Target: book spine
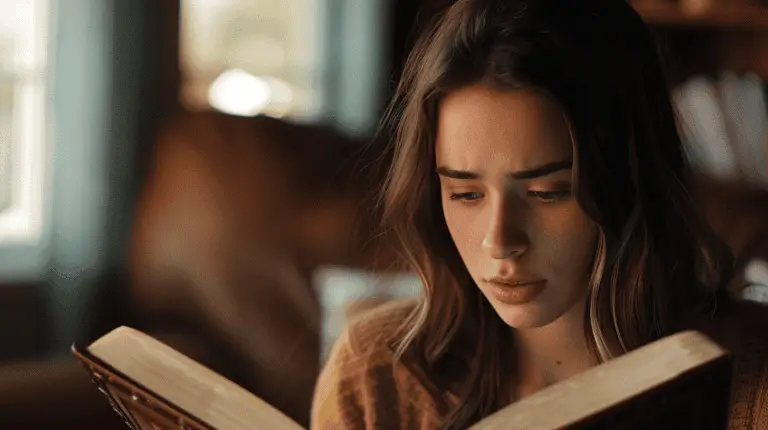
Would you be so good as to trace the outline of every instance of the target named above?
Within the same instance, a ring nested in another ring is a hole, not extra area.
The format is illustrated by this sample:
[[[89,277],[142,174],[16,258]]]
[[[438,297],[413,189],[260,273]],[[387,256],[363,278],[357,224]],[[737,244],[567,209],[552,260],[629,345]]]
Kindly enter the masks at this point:
[[[91,373],[93,382],[104,395],[114,410],[131,430],[166,430],[170,429],[187,430],[213,430],[203,425],[198,424],[191,420],[187,420],[184,416],[166,411],[148,397],[125,386],[107,374],[101,372],[98,367],[86,366],[87,370]]]
[[[93,383],[97,386],[98,390],[106,397],[114,411],[120,416],[128,427],[132,430],[143,430],[134,421],[130,413],[121,407],[121,402],[112,395],[104,379],[103,375],[91,368],[87,369],[91,374]]]

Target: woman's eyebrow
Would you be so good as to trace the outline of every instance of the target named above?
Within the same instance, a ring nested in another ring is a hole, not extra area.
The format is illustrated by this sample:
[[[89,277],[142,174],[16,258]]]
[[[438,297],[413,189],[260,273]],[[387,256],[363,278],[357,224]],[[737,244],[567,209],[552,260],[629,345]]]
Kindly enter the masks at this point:
[[[549,163],[529,169],[509,173],[507,176],[517,180],[525,180],[537,178],[545,176],[564,170],[572,168],[572,160],[563,160]],[[462,180],[473,180],[482,178],[481,174],[476,172],[454,169],[444,166],[438,166],[437,173],[441,176]]]
[[[444,166],[437,167],[437,173],[441,176],[455,179],[464,180],[468,180],[479,179],[483,176],[480,174],[475,172],[459,170],[449,168]]]
[[[561,161],[557,161],[549,163],[530,169],[509,173],[508,176],[514,179],[521,180],[532,179],[542,177],[564,170],[571,169],[572,167],[572,160],[565,160]]]

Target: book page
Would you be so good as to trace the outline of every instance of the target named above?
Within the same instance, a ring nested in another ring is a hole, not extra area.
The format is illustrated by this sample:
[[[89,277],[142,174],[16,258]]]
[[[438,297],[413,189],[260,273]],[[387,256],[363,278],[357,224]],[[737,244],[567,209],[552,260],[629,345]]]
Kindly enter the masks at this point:
[[[656,407],[669,400],[664,394],[670,392],[673,382],[679,382],[674,387],[678,390],[691,392],[690,387],[699,388],[711,382],[719,388],[711,395],[720,399],[727,394],[730,369],[725,351],[705,336],[697,332],[683,332],[657,341],[542,390],[535,394],[509,406],[483,420],[474,426],[472,430],[545,429],[560,428],[578,423],[613,409],[616,415],[627,421],[633,412],[649,411],[652,404]],[[642,402],[635,405],[619,411],[621,403]],[[727,400],[722,403],[721,409],[727,413]],[[714,408],[711,412],[719,417],[720,411]],[[651,418],[651,413],[645,417],[635,416],[635,418]]]
[[[88,348],[91,353],[141,385],[185,411],[220,430],[255,429],[295,430],[301,427],[279,411],[249,392],[209,369],[147,335],[126,327],[121,327],[98,340]]]

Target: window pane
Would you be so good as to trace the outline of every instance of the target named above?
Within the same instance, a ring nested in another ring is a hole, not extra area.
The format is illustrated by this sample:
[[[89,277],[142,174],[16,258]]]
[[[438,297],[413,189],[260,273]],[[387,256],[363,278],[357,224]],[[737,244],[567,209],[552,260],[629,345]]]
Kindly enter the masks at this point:
[[[43,186],[45,174],[44,163],[47,148],[46,92],[47,33],[49,5],[48,0],[0,0],[0,74],[0,241],[32,239],[40,234],[42,211]]]
[[[16,0],[0,0],[0,53],[0,70],[18,75],[23,74],[39,72],[45,62],[46,46],[41,36],[45,34],[45,15],[47,8],[47,1],[35,0],[20,1]]]
[[[318,0],[182,0],[181,63],[183,77],[182,100],[190,108],[203,108],[210,107],[233,114],[244,115],[266,114],[279,117],[316,117],[323,102],[321,80],[321,41],[319,23],[321,9]]]
[[[10,203],[10,149],[12,145],[13,133],[14,93],[15,81],[6,76],[0,77],[0,211],[6,209]]]

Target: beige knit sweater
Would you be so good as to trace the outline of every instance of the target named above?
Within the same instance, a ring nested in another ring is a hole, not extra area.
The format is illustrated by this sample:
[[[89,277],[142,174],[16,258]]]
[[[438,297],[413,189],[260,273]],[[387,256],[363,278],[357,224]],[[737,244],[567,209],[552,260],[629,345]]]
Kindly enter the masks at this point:
[[[337,342],[318,381],[312,411],[311,428],[318,430],[385,430],[408,429],[431,430],[442,428],[441,418],[446,413],[452,399],[446,394],[437,389],[437,385],[423,377],[417,369],[395,359],[391,344],[394,334],[413,306],[414,301],[389,303],[367,313],[354,321]],[[731,306],[727,318],[721,318],[715,339],[724,338],[723,344],[733,353],[735,359],[731,411],[730,429],[768,430],[768,317],[768,308],[746,305]]]

